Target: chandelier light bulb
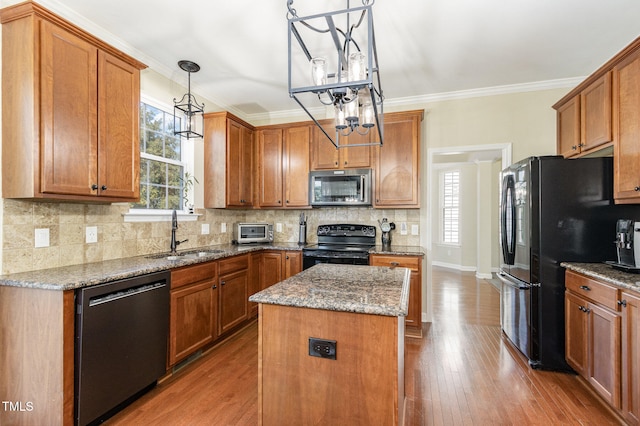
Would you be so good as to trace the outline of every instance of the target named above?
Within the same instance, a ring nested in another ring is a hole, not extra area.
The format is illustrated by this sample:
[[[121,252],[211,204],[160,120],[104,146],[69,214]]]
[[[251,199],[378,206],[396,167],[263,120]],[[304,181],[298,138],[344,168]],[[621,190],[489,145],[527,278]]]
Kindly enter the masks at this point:
[[[366,79],[366,69],[365,60],[366,58],[364,54],[360,52],[354,52],[349,55],[348,67],[349,73],[349,81],[358,81]]]
[[[345,118],[345,112],[341,105],[337,104],[336,106],[335,104],[335,125],[336,129],[343,130],[343,129],[347,128],[347,126]]]
[[[326,58],[320,57],[316,57],[311,60],[311,71],[312,81],[313,85],[320,86],[326,84],[327,80]]]
[[[359,107],[358,94],[353,94],[350,101],[345,104],[345,117],[347,121],[354,121],[357,123],[358,119]]]

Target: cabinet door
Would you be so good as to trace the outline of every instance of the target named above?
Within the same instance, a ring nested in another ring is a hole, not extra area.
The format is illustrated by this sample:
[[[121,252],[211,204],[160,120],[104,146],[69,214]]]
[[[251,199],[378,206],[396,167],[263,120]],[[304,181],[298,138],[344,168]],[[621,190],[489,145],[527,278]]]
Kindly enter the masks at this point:
[[[414,337],[422,335],[422,275],[421,271],[422,257],[414,256],[373,255],[370,256],[370,265],[375,266],[400,267],[405,267],[411,269],[410,282],[410,288],[408,313],[405,319],[405,324],[409,331],[408,335]]]
[[[344,148],[340,148],[340,154],[341,168],[367,168],[371,167],[371,160],[370,156],[371,146],[359,146],[348,147],[349,145],[370,143],[371,137],[371,133],[376,130],[373,127],[367,135],[362,135],[356,132],[355,131],[348,136],[341,139],[340,143],[348,146]]]
[[[309,177],[309,154],[310,126],[286,128],[284,137],[285,144],[283,168],[285,183],[285,207],[305,207],[309,205],[308,193]]]
[[[575,97],[557,109],[557,153],[565,157],[570,157],[576,155],[580,152],[580,96]]]
[[[264,252],[263,254],[261,266],[261,289],[265,289],[283,280],[282,273],[282,252]]]
[[[41,34],[41,151],[41,191],[45,193],[81,195],[97,195],[91,186],[98,183],[97,160],[97,114],[98,106],[97,77],[97,48],[66,31],[43,20]]]
[[[262,289],[261,284],[260,278],[261,272],[261,265],[263,253],[261,252],[251,253],[249,263],[248,292],[248,297],[258,292]],[[258,304],[254,302],[248,302],[248,308],[249,314],[251,318],[256,318],[258,311]]]
[[[288,278],[302,271],[302,251],[286,251],[284,257],[284,279]]]
[[[587,347],[588,343],[587,326],[587,319],[584,310],[587,304],[586,300],[579,297],[570,292],[565,292],[565,356],[568,363],[575,371],[584,377],[587,377],[588,367],[588,352]]]
[[[640,202],[640,158],[640,102],[640,52],[637,52],[615,67],[613,73],[613,81],[614,111],[617,111],[614,123],[614,196],[618,202]]]
[[[421,115],[414,113],[385,114],[384,123],[384,145],[376,149],[377,153],[375,178],[376,182],[374,199],[376,207],[419,207],[419,156],[420,122]]]
[[[283,207],[283,201],[283,133],[282,129],[265,129],[258,132],[259,192],[259,198],[258,202],[261,207]]]
[[[253,131],[232,120],[227,120],[227,205],[237,207],[251,207],[253,202],[252,198],[253,192],[252,167],[253,169]]]
[[[621,355],[620,341],[621,323],[620,315],[590,302],[587,307],[588,316],[589,346],[589,375],[587,379],[609,404],[616,408],[620,408],[620,396],[621,386],[620,377]]]
[[[98,120],[99,128],[98,151],[98,178],[96,183],[98,187],[98,194],[102,196],[119,197],[138,201],[140,196],[139,171],[139,104],[140,90],[139,73],[137,69],[121,60],[103,52],[99,52],[98,81]]]
[[[622,294],[623,307],[622,310],[622,332],[621,336],[622,360],[622,407],[625,418],[631,423],[636,424],[640,424],[640,364],[638,361],[640,358],[640,298],[630,293],[624,292]]]
[[[169,365],[173,365],[185,358],[192,353],[215,339],[217,330],[216,324],[217,314],[217,292],[215,280],[207,280],[171,291],[170,302],[171,309],[170,324]]]
[[[580,133],[581,145],[581,152],[612,141],[612,118],[611,73],[610,71],[583,90],[580,95],[580,103],[581,129]]]
[[[311,169],[315,170],[338,169],[340,164],[339,151],[326,136],[317,126],[312,126],[312,139],[310,147],[311,151]],[[335,137],[335,131],[334,120],[329,121],[321,121],[320,123],[330,136]]]
[[[246,320],[248,315],[248,297],[247,293],[248,287],[248,268],[235,272],[219,276],[219,325],[218,330],[220,335]]]

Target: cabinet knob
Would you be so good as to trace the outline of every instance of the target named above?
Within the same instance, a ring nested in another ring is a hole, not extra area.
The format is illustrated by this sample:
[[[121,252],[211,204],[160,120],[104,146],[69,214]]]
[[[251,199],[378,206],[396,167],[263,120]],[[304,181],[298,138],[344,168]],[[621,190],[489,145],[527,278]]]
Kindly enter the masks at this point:
[[[284,257],[288,260],[289,258],[288,254],[287,256]]]
[[[286,200],[286,204],[289,204],[289,200]]]
[[[639,190],[640,192],[640,186],[636,186],[634,189],[634,191],[638,192]]]
[[[225,281],[221,281],[221,283],[219,283],[223,286],[227,284],[226,283]]]
[[[103,191],[107,190],[107,186],[106,185],[102,185],[101,188],[102,192]]]
[[[335,165],[336,166],[338,166],[338,162],[336,160]]]
[[[623,299],[624,300],[618,300],[617,303],[618,305],[626,308],[627,306],[627,301]]]
[[[217,289],[217,285],[213,285],[212,288],[213,289]]]
[[[91,188],[92,190],[96,190],[98,189],[98,185],[96,184],[92,184]]]
[[[344,162],[345,167],[348,163],[347,161],[344,161]]]
[[[575,145],[574,145],[570,148],[573,150],[577,150],[577,146]]]
[[[281,200],[276,201],[279,203],[277,204],[281,204]]]
[[[399,262],[398,262],[392,261],[394,262],[390,262],[391,268],[394,268],[399,266],[400,265]]]
[[[582,290],[587,291],[591,291],[590,287],[586,286],[587,285],[583,285],[579,287]]]

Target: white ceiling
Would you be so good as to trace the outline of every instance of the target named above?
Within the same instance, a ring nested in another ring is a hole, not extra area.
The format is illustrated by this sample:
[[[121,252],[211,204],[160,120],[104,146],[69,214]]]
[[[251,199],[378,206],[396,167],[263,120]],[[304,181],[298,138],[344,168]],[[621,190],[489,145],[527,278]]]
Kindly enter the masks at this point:
[[[640,0],[376,0],[373,9],[382,86],[387,104],[399,105],[403,103],[502,91],[552,87],[570,87],[600,66],[640,34]],[[192,76],[193,91],[249,120],[268,114],[275,116],[299,109],[287,92],[287,0],[40,0],[41,4],[144,62],[156,71],[181,83],[186,83],[186,73],[177,68],[177,61],[183,59],[196,61],[202,70]],[[317,12],[318,5],[329,5],[327,10],[344,9],[347,0],[295,0],[293,6],[301,17]],[[2,7],[18,1],[1,0]],[[351,0],[351,6],[359,6],[362,0]]]

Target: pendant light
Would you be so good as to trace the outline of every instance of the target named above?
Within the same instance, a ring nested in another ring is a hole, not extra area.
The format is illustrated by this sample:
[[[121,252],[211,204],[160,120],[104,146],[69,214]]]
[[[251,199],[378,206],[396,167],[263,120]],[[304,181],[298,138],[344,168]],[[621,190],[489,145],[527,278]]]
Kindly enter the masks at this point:
[[[204,125],[204,104],[199,104],[191,91],[190,77],[192,73],[198,72],[201,69],[199,65],[191,61],[186,60],[182,60],[177,63],[180,68],[188,73],[188,91],[179,101],[174,98],[174,134],[188,139],[193,138],[202,138]]]

